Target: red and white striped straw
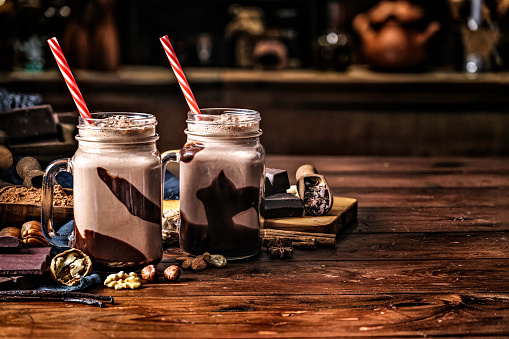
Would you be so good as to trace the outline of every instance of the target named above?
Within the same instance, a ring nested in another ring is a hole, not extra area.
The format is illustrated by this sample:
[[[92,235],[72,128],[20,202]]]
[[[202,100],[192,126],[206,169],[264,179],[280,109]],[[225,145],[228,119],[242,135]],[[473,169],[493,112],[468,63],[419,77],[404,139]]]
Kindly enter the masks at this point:
[[[200,114],[200,111],[198,105],[184,74],[175,52],[167,35],[160,38],[162,44],[180,86],[184,94],[186,100],[191,111],[196,114]]]
[[[62,51],[55,36],[47,41],[56,60],[59,68],[62,74],[70,92],[80,114],[84,118],[91,118],[91,116],[83,98],[75,80],[69,67]]]

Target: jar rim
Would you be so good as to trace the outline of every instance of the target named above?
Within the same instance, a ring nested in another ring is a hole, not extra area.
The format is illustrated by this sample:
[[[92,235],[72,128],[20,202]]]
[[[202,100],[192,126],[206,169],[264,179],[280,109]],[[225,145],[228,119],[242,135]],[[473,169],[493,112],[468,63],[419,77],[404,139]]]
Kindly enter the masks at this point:
[[[190,111],[188,113],[188,119],[185,121],[189,124],[212,125],[240,125],[258,123],[261,119],[260,113],[256,110],[240,108],[204,108],[200,110],[201,114],[197,114]]]
[[[259,112],[250,109],[234,108],[206,108],[200,110],[201,114],[196,114],[188,111],[187,128],[184,132],[188,135],[202,137],[218,137],[231,139],[257,137],[262,134],[259,124],[261,118]]]
[[[82,128],[89,129],[114,130],[119,130],[139,128],[157,124],[156,118],[153,114],[134,112],[96,112],[91,114],[92,118],[86,118],[79,116],[78,119],[78,129]],[[113,125],[113,118],[116,117],[129,118],[129,125],[117,126]]]

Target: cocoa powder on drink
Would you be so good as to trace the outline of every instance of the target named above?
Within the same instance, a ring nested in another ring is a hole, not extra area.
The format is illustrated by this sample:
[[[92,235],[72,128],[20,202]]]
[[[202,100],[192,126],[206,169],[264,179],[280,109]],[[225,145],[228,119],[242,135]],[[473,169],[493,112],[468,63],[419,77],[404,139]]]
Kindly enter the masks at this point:
[[[23,186],[12,186],[7,188],[0,193],[0,203],[27,204],[40,205],[42,201],[42,189],[40,188],[38,189],[33,187],[31,188],[27,188]],[[68,194],[60,185],[55,185],[54,190],[53,202],[54,206],[73,207],[73,198],[72,194]]]

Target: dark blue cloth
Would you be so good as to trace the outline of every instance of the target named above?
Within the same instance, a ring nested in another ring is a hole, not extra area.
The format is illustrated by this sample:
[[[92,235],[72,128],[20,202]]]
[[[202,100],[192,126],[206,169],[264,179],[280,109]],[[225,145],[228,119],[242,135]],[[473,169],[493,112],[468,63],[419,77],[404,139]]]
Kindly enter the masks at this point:
[[[37,288],[41,290],[76,291],[83,291],[91,289],[97,287],[101,284],[101,280],[100,276],[96,273],[92,271],[88,276],[82,277],[78,285],[70,286],[63,285],[56,282],[57,281],[52,281]],[[53,246],[51,256],[52,257],[64,251],[69,249],[68,244],[69,242],[68,237],[72,232],[74,228],[74,221],[72,220],[60,227],[60,228],[53,237],[52,242],[62,247]]]
[[[17,93],[11,92],[4,88],[0,88],[0,111],[4,111],[13,109],[30,107],[40,105],[44,103],[42,96],[39,94],[29,94]]]
[[[101,277],[96,273],[92,273],[86,276],[81,278],[78,285],[70,286],[62,285],[54,282],[39,286],[37,289],[40,290],[66,291],[84,291],[92,289],[101,285]]]

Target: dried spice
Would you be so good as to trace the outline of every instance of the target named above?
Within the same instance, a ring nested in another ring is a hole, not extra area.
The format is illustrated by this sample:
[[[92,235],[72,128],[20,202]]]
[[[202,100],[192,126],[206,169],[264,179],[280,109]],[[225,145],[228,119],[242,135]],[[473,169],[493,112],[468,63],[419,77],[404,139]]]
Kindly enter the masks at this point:
[[[306,164],[298,167],[296,174],[298,193],[304,204],[304,208],[309,215],[320,216],[329,212],[333,204],[333,195],[331,190],[326,181],[325,177],[317,173],[317,171],[311,164]]]
[[[292,246],[292,241],[289,239],[275,238],[277,239],[272,239],[268,241],[266,245],[268,253],[270,254],[271,258],[278,259],[283,259],[290,258],[292,255],[294,250]]]
[[[330,200],[327,186],[324,182],[315,178],[308,178],[304,180],[305,187],[305,191],[303,199],[304,203],[304,207],[309,214],[316,215],[322,215],[326,213],[330,210]]]
[[[82,292],[66,291],[38,290],[11,290],[9,291],[0,291],[0,301],[13,301],[17,302],[22,301],[35,301],[39,300],[48,301],[55,301],[77,303],[89,305],[98,306],[102,308],[107,306],[103,301],[108,301],[112,304],[114,304],[114,300],[112,296],[106,296]]]

